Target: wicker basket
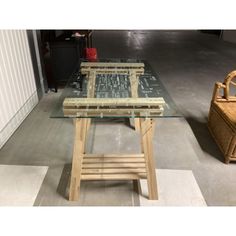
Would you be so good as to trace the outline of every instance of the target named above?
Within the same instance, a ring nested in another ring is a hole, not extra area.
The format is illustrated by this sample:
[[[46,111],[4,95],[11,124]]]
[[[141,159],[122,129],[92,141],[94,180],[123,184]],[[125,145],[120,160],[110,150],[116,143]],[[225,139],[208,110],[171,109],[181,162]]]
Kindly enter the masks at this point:
[[[208,126],[211,133],[213,137],[223,153],[225,158],[225,163],[229,163],[231,160],[236,161],[236,95],[232,96],[230,94],[230,86],[236,86],[236,71],[234,71],[228,74],[223,83],[216,82],[215,86],[208,119]],[[221,88],[223,88],[223,94],[222,97],[219,93]]]

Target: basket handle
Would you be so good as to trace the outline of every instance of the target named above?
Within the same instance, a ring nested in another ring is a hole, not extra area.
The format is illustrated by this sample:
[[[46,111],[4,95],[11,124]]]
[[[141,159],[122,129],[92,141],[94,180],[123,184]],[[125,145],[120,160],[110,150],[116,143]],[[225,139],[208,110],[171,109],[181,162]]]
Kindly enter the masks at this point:
[[[231,72],[225,78],[223,83],[217,82],[216,81],[215,86],[214,88],[212,100],[215,101],[236,101],[236,96],[230,96],[230,85],[236,86],[236,79],[234,82],[233,79],[236,78],[236,70]],[[224,93],[222,97],[219,93],[219,91],[222,87],[224,91]]]

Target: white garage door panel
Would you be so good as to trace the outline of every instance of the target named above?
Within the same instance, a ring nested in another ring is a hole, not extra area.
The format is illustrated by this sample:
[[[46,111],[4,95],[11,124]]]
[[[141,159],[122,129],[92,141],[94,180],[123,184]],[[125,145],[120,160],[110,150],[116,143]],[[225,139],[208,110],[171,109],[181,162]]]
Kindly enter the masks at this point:
[[[26,30],[0,30],[0,149],[3,145],[24,119],[37,103],[38,101],[34,76],[31,58],[29,48],[27,34]]]

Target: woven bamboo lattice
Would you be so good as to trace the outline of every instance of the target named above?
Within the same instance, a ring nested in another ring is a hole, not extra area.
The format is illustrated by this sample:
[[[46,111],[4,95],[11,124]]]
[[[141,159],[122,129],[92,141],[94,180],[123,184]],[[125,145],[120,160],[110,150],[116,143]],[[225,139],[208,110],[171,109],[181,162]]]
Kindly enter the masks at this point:
[[[236,88],[236,70],[228,74],[225,79],[223,83],[217,82],[214,89],[210,110],[208,120],[208,126],[211,133],[213,137],[223,153],[225,159],[225,163],[229,163],[231,161],[236,161],[236,94],[232,94],[232,90]],[[220,93],[222,88],[223,90],[222,96]]]

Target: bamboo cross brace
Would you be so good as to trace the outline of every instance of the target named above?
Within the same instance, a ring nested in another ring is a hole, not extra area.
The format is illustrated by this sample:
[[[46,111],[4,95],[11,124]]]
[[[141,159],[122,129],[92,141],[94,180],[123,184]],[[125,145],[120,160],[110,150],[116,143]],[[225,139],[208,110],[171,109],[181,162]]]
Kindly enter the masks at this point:
[[[124,63],[118,62],[81,62],[81,63],[80,67],[83,68],[144,68],[144,63],[134,63],[122,62]]]
[[[163,106],[165,102],[163,98],[66,98],[63,103],[63,110],[65,116],[78,117],[95,117],[102,116],[107,117],[105,116],[112,117],[120,116],[129,117],[145,117],[149,116],[151,117],[160,116],[163,111]]]
[[[94,69],[88,68],[81,68],[81,73],[84,74],[88,75],[90,71],[96,71],[96,74],[129,74],[131,69],[130,69],[131,68],[99,68],[95,69],[94,67]],[[140,75],[144,73],[144,69],[143,68],[141,69],[132,69],[133,70],[135,71],[137,75]]]

